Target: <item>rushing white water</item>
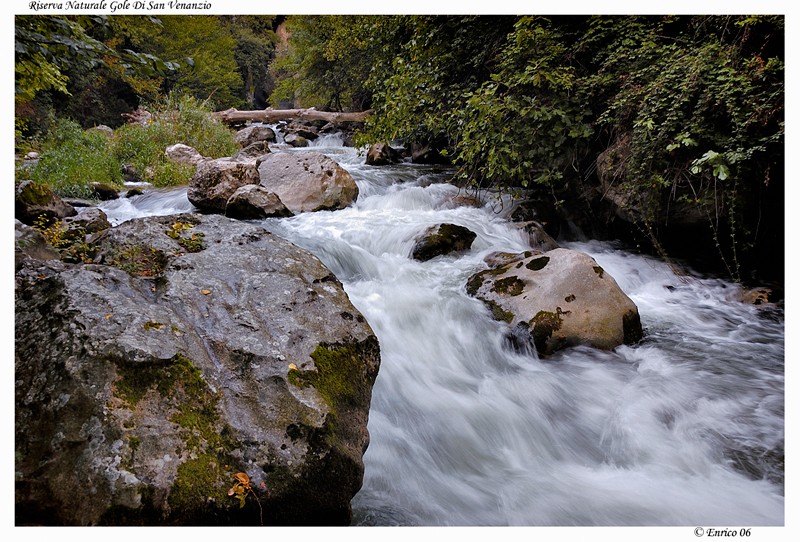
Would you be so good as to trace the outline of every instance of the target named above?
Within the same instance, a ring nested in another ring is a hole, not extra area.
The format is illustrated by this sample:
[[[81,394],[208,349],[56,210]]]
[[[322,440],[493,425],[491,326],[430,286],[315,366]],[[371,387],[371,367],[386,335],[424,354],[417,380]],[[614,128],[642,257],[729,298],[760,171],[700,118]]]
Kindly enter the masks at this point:
[[[434,168],[408,165],[370,167],[351,149],[318,146],[352,173],[361,190],[357,203],[344,210],[262,221],[265,227],[312,251],[338,276],[355,306],[362,312],[379,338],[383,360],[373,392],[369,423],[371,441],[364,457],[366,470],[363,488],[353,500],[355,525],[783,525],[784,327],[782,318],[736,301],[734,286],[721,280],[675,276],[663,262],[627,252],[607,243],[571,243],[566,247],[590,253],[638,305],[646,339],[637,345],[605,352],[586,347],[571,348],[544,360],[512,349],[485,306],[465,293],[466,278],[485,267],[482,259],[492,251],[522,251],[529,248],[516,230],[490,210],[456,205],[457,188],[441,183]],[[478,235],[470,252],[419,262],[409,259],[415,237],[430,225],[444,222],[466,226]],[[156,213],[144,195],[130,201],[131,210],[104,207],[114,220]]]

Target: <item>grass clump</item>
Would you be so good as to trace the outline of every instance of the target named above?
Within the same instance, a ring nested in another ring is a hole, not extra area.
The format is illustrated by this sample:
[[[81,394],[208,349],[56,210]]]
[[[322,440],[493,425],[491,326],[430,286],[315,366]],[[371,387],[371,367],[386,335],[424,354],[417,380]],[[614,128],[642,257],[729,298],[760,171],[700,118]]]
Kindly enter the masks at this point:
[[[120,166],[111,151],[108,136],[97,131],[84,131],[77,122],[69,120],[62,120],[55,123],[53,128],[43,143],[43,151],[36,167],[31,173],[32,180],[47,185],[57,194],[62,197],[90,198],[92,194],[91,182],[100,182],[121,187]]]
[[[157,187],[177,186],[188,183],[195,171],[194,165],[169,162],[164,153],[166,147],[180,142],[193,147],[203,156],[217,158],[234,154],[239,148],[230,129],[212,117],[208,109],[192,97],[171,95],[162,101],[146,106],[153,116],[143,124],[128,124],[120,127],[111,136],[95,130],[82,130],[79,124],[69,119],[54,120],[53,127],[41,144],[41,155],[38,163],[31,173],[33,180],[47,185],[61,197],[91,197],[91,182],[101,182],[122,187],[123,171],[134,172],[136,177]]]

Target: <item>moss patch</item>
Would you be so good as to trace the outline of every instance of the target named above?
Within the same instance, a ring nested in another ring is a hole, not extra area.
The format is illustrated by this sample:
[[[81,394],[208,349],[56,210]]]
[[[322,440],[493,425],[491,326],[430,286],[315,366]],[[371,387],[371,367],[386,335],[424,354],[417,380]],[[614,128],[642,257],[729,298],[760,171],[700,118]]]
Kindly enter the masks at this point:
[[[49,203],[54,198],[54,194],[49,187],[41,183],[29,182],[19,191],[17,198],[26,205],[33,206],[43,206]]]
[[[539,311],[529,322],[532,329],[532,334],[537,351],[542,354],[548,353],[548,342],[551,338],[553,333],[561,328],[562,322],[561,314],[547,311]]]
[[[516,276],[502,278],[495,282],[492,287],[492,291],[503,295],[512,296],[520,295],[524,290],[524,282]]]
[[[476,274],[471,276],[467,283],[466,288],[468,295],[474,296],[483,284],[486,277],[502,275],[512,268],[512,264],[482,271]]]
[[[537,258],[533,259],[526,264],[526,268],[530,270],[537,271],[542,269],[550,262],[550,258],[546,256],[544,256]]]
[[[484,278],[487,272],[483,271],[470,277],[467,283],[466,288],[468,295],[474,296],[483,284],[485,279]]]
[[[291,367],[286,378],[290,384],[300,387],[313,386],[328,406],[329,412],[328,421],[331,436],[335,435],[339,429],[336,419],[340,416],[347,416],[347,412],[368,408],[380,358],[380,350],[378,342],[373,335],[361,342],[356,341],[328,344],[319,344],[310,356],[314,361],[315,368],[311,370],[302,370],[295,367]]]
[[[201,232],[190,232],[195,225],[194,223],[178,221],[171,224],[169,228],[165,232],[167,236],[177,241],[187,252],[192,253],[200,252],[206,248],[204,242],[204,234]]]
[[[228,501],[226,485],[230,477],[225,471],[216,456],[208,454],[203,454],[196,458],[189,460],[178,466],[176,479],[171,489],[168,499],[171,508],[179,514],[186,510],[195,510],[199,508],[198,503],[213,503],[222,504]]]
[[[492,315],[495,320],[502,321],[509,323],[513,321],[514,317],[513,313],[505,310],[497,303],[493,300],[481,299],[489,308],[491,311]]]
[[[598,278],[603,278],[604,274],[604,271],[602,267],[598,266],[593,266],[593,269],[595,273],[600,277]]]
[[[219,419],[217,412],[218,397],[210,390],[199,369],[187,358],[177,353],[172,359],[163,364],[128,364],[117,366],[121,378],[115,384],[116,395],[124,400],[133,408],[151,390],[157,393],[174,407],[175,412],[169,419],[186,430],[186,445],[193,449],[200,449],[204,441],[211,448],[224,447],[222,437],[217,427]]]

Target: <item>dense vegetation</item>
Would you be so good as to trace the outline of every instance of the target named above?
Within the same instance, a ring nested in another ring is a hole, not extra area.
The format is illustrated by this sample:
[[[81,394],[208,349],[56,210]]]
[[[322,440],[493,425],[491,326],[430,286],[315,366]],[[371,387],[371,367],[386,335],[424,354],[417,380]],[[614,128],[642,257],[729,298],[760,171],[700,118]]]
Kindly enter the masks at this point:
[[[262,107],[268,98],[273,106],[312,106],[342,110],[375,109],[357,140],[362,144],[390,140],[432,148],[457,167],[456,181],[477,190],[507,189],[537,202],[537,213],[552,222],[576,224],[591,234],[627,238],[666,255],[712,256],[721,271],[740,281],[759,276],[781,280],[783,271],[784,93],[784,19],[779,16],[410,16],[330,15],[276,17],[17,17],[16,92],[18,144],[52,139],[53,118],[64,117],[79,121],[84,128],[100,123],[120,125],[120,112],[157,101],[169,92],[183,92],[209,108]]]
[[[599,232],[608,223],[605,233],[647,243],[665,256],[693,245],[695,255],[714,254],[723,271],[738,281],[758,269],[779,277],[783,269],[784,55],[783,18],[778,16],[622,16],[504,17],[470,16],[339,16],[335,18],[293,17],[288,20],[293,48],[279,64],[291,76],[279,81],[273,100],[286,99],[288,89],[298,97],[326,105],[375,108],[360,142],[400,139],[408,143],[434,146],[458,167],[457,180],[476,189],[499,188],[545,194],[563,217]]]

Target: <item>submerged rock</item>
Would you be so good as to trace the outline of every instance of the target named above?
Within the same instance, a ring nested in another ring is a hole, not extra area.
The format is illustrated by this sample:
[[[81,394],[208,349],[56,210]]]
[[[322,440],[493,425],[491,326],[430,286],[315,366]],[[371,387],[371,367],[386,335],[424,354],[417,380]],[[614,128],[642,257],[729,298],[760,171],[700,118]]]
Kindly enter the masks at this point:
[[[446,223],[436,225],[427,229],[420,235],[417,238],[411,254],[413,259],[421,261],[426,261],[438,256],[461,251],[468,250],[476,237],[475,233],[465,227],[453,224]]]
[[[131,220],[107,231],[97,243],[97,264],[81,265],[22,257],[15,279],[15,380],[16,524],[50,525],[232,525],[236,524],[345,525],[350,522],[350,501],[362,484],[371,390],[379,368],[379,345],[370,327],[352,305],[338,280],[312,255],[256,226],[215,215],[186,214]],[[237,493],[245,479],[250,490]]]
[[[580,252],[560,248],[543,253],[503,254],[492,257],[493,266],[472,276],[467,282],[467,292],[487,304],[495,318],[507,322],[513,329],[513,336],[518,343],[523,336],[532,343],[540,355],[547,355],[566,347],[584,344],[609,350],[623,344],[635,343],[642,338],[642,330],[638,310],[633,302],[619,287],[614,279],[591,257]]]

